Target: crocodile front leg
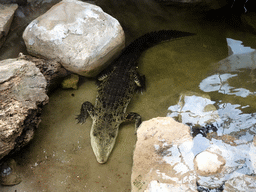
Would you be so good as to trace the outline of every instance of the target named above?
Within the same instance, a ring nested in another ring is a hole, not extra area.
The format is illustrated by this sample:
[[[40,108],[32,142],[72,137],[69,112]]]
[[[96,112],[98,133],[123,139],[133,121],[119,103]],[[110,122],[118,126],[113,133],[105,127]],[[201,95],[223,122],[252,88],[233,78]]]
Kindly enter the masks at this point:
[[[135,73],[134,76],[134,81],[137,86],[137,90],[138,92],[142,92],[146,90],[145,79],[145,75],[140,76],[138,73]]]
[[[77,122],[83,124],[86,120],[88,116],[88,113],[91,117],[92,119],[94,116],[95,110],[94,106],[89,102],[87,101],[82,104],[80,113],[77,117],[76,119],[79,121]]]
[[[125,114],[124,121],[122,122],[128,122],[136,120],[135,121],[135,135],[137,132],[137,130],[140,125],[142,121],[141,120],[141,116],[139,114],[132,112]]]

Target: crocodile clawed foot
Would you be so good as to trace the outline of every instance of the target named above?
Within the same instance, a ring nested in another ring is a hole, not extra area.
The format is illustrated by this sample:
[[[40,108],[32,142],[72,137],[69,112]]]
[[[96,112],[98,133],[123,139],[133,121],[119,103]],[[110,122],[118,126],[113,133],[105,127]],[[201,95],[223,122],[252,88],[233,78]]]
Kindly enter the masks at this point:
[[[85,117],[80,114],[81,115],[77,115],[76,120],[77,120],[77,124],[80,123],[81,124],[85,123],[86,119]]]

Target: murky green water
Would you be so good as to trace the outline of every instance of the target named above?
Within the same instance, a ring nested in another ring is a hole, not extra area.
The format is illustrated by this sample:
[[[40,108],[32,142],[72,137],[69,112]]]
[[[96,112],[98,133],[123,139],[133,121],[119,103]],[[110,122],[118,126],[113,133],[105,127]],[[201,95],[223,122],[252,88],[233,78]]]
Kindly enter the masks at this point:
[[[229,56],[226,40],[227,37],[243,41],[248,46],[256,48],[256,36],[243,28],[235,28],[222,21],[206,21],[201,13],[191,11],[183,8],[165,7],[156,6],[148,1],[143,1],[139,3],[124,1],[119,2],[111,1],[101,1],[100,4],[104,10],[119,20],[125,30],[127,42],[131,42],[137,37],[148,32],[163,29],[172,29],[192,32],[197,35],[160,44],[144,52],[139,61],[139,71],[146,76],[146,91],[142,94],[136,94],[127,110],[139,113],[144,121],[159,116],[167,116],[168,107],[177,103],[180,93],[186,91],[203,92],[199,87],[200,83],[206,78],[219,72],[217,62]],[[96,87],[94,79],[87,79],[80,85],[78,90],[65,90],[59,89],[50,95],[50,103],[43,109],[42,121],[38,129],[34,140],[15,157],[24,180],[19,185],[11,187],[0,187],[2,191],[83,191],[125,192],[131,190],[130,181],[132,162],[132,155],[136,140],[133,123],[122,125],[117,140],[116,145],[107,163],[102,165],[97,163],[90,145],[89,133],[92,121],[88,119],[85,125],[76,124],[75,117],[80,111],[81,104],[85,101],[95,102]],[[254,113],[256,109],[254,96],[242,97],[214,92],[208,93],[216,103],[226,102],[250,107],[243,108],[243,113]],[[248,89],[252,92],[255,92],[253,69],[247,68],[229,83]]]

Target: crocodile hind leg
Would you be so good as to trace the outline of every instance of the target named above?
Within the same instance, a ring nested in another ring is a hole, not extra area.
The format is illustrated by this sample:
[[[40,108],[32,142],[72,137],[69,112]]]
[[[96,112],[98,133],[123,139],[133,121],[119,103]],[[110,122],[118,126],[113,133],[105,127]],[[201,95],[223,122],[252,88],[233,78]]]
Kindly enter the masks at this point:
[[[88,113],[91,117],[92,119],[94,116],[95,109],[93,105],[89,102],[87,101],[82,104],[80,113],[77,117],[76,119],[79,121],[77,122],[83,124],[86,120],[88,116]]]
[[[141,116],[139,114],[132,112],[125,114],[124,121],[124,122],[128,122],[136,120],[135,121],[135,135],[137,132],[137,130],[140,125],[142,121],[141,120]]]

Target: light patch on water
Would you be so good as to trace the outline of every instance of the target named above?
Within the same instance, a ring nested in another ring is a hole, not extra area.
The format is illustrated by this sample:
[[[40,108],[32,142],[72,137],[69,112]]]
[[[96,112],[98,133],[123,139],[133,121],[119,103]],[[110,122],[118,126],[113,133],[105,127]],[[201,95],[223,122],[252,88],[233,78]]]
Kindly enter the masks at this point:
[[[181,155],[177,145],[173,145],[171,148],[167,149],[168,153],[168,155],[166,155],[163,157],[163,161],[164,160],[169,164],[173,166],[181,161]]]
[[[154,180],[152,180],[149,185],[147,191],[150,192],[171,192],[169,191],[182,192],[190,190],[184,185],[181,185],[175,186],[171,184],[163,183],[159,183],[158,181]]]
[[[202,152],[207,151],[212,153],[215,155],[215,159],[206,155],[201,158],[201,165],[209,159],[217,163],[218,163],[217,154],[224,158],[226,162],[221,172],[217,175],[201,176],[197,176],[197,180],[201,186],[208,187],[219,187],[225,183],[232,182],[238,180],[239,182],[241,177],[252,175],[256,173],[256,148],[252,142],[256,131],[255,127],[256,123],[255,117],[256,113],[245,113],[241,110],[250,107],[248,104],[246,105],[227,103],[220,101],[216,102],[216,103],[204,97],[187,94],[189,95],[184,96],[184,101],[180,99],[178,104],[169,107],[170,112],[166,115],[168,116],[175,117],[182,116],[182,123],[187,123],[194,124],[199,122],[197,118],[203,117],[209,115],[202,109],[209,104],[215,104],[215,111],[218,117],[215,122],[217,126],[217,136],[209,139],[201,134],[196,135],[191,143],[184,144],[184,146],[174,146],[167,150],[172,152],[172,159],[164,157],[167,163],[174,165],[174,170],[180,173],[192,173],[194,169],[194,157]],[[236,77],[236,74],[226,74],[210,76],[202,81],[201,87],[205,87],[204,91],[209,91],[216,90],[225,94],[230,94],[231,86],[226,82],[229,78]],[[205,124],[203,120],[200,125],[204,127]],[[203,83],[208,82],[215,81],[209,85],[208,83],[204,84]],[[236,96],[241,96],[237,91]],[[245,95],[246,98],[249,95]],[[210,165],[206,165],[207,168]]]
[[[256,127],[255,129],[256,122],[256,118],[255,120],[256,113],[244,113],[241,109],[249,107],[248,105],[244,106],[237,104],[225,103],[220,101],[216,104],[218,109],[214,111],[203,111],[204,107],[215,102],[213,102],[208,99],[202,97],[196,96],[186,96],[185,101],[182,106],[178,104],[167,108],[171,111],[166,115],[171,117],[176,118],[180,116],[183,124],[199,125],[203,128],[209,120],[209,119],[213,119],[214,116],[219,118],[215,118],[215,122],[211,121],[213,123],[217,126],[217,135],[220,136],[231,134],[234,134],[236,138],[235,141],[238,144],[247,143],[252,141],[255,133],[256,135]],[[199,151],[207,146],[209,142],[203,141],[199,141],[202,143],[197,150]],[[205,138],[200,138],[203,140]]]
[[[225,103],[220,103],[219,106],[218,113],[221,119],[219,123],[218,131],[217,132],[219,136],[238,132],[243,131],[248,131],[252,134],[246,134],[248,133],[242,134],[239,138],[239,140],[248,141],[246,142],[252,141],[253,134],[252,133],[256,134],[255,124],[256,126],[256,118],[255,120],[256,113],[246,114],[248,113],[243,113],[240,108],[241,108],[241,105],[237,104]]]
[[[154,145],[156,151],[157,150],[161,147],[158,145]]]
[[[190,170],[193,170],[194,169],[194,165],[193,160],[195,156],[192,150],[193,149],[193,145],[194,145],[193,141],[187,141],[183,143],[179,146],[180,153],[182,154],[183,160],[186,165],[187,166],[188,166]]]
[[[226,175],[225,177],[229,178],[230,179],[237,176],[236,172],[237,173],[241,173],[249,175],[255,173],[255,166],[250,162],[255,158],[256,154],[255,146],[252,144],[242,144],[235,146],[233,146],[222,141],[217,139],[211,139],[211,141],[209,141],[209,145],[207,149],[207,151],[213,152],[218,154],[222,156],[226,161],[225,168],[226,166],[226,170],[224,171]],[[194,144],[199,143],[195,141],[201,138],[197,136],[193,139],[194,143]],[[195,148],[199,147],[200,146],[195,146]]]
[[[203,80],[202,81],[199,86],[200,89],[205,92],[210,92],[217,91],[221,93],[227,93],[227,89],[228,90],[231,88],[226,81],[231,78],[237,76],[237,74],[230,74],[226,73],[228,74],[216,74],[208,77]]]
[[[251,174],[255,174],[255,164],[252,163],[253,159],[255,159],[256,153],[255,146],[250,145],[246,144],[236,146],[232,146],[228,144],[227,144],[220,140],[212,139],[210,147],[207,150],[218,154],[222,156],[226,161],[226,163],[221,175],[217,176],[209,176],[207,177],[199,176],[199,179],[200,185],[215,187],[221,186],[225,180],[229,182],[242,176],[251,175]]]
[[[243,42],[239,40],[235,40],[231,38],[226,38],[227,43],[229,48],[230,48],[230,53],[229,53],[230,55],[234,54],[238,54],[249,53],[255,51],[255,49],[250,48],[252,47],[247,47],[243,45]]]
[[[182,175],[188,173],[189,173],[190,177],[183,178],[183,180],[194,181],[195,177],[193,162],[195,156],[206,150],[214,155],[212,156],[206,155],[201,157],[201,162],[205,162],[210,159],[212,161],[219,163],[216,153],[224,158],[226,162],[221,175],[216,176],[216,175],[206,177],[202,176],[198,176],[201,184],[208,186],[217,187],[221,185],[226,180],[230,180],[234,179],[243,175],[248,175],[255,174],[256,166],[256,161],[254,160],[256,156],[256,147],[252,144],[242,144],[237,146],[233,146],[222,141],[223,140],[211,139],[204,138],[200,135],[197,135],[193,140],[192,145],[191,150],[182,150],[182,147],[175,145],[168,149],[169,154],[166,154],[163,158],[166,162],[173,166],[173,170]],[[182,178],[178,178],[166,177],[166,175],[159,172],[157,173],[165,179],[170,179],[180,183]],[[201,145],[206,143],[203,148]],[[204,163],[200,163],[201,165]]]
[[[195,138],[194,136],[193,142],[193,146],[192,151],[194,155],[196,155],[201,152],[207,149],[210,145],[210,141],[205,137],[204,137],[200,134],[198,134],[198,136],[197,134]]]
[[[175,165],[173,169],[179,174],[184,174],[188,172],[189,171],[190,171],[188,167],[184,164],[182,163],[177,163],[179,164]]]
[[[239,96],[245,98],[249,96],[250,95],[255,95],[256,92],[252,92],[244,88],[236,88],[232,86],[230,86],[227,80],[232,78],[238,76],[237,74],[231,74],[225,73],[227,74],[216,74],[208,77],[203,80],[202,81],[199,86],[200,89],[205,92],[211,92],[218,91],[218,92],[223,94],[234,95]]]
[[[166,179],[171,180],[176,180],[177,182],[177,180],[169,176],[164,173],[160,172],[160,170],[156,170],[157,175],[162,177],[163,179],[168,180]]]
[[[174,118],[178,118],[183,124],[188,123],[196,125],[197,124],[202,125],[202,126],[206,124],[206,122],[210,122],[214,121],[218,119],[218,115],[217,111],[212,110],[208,110],[208,108],[213,108],[213,104],[216,103],[210,100],[210,99],[199,96],[193,95],[185,95],[185,94],[181,96],[179,101],[177,105],[171,106],[167,109],[170,111],[167,116],[173,117]]]

